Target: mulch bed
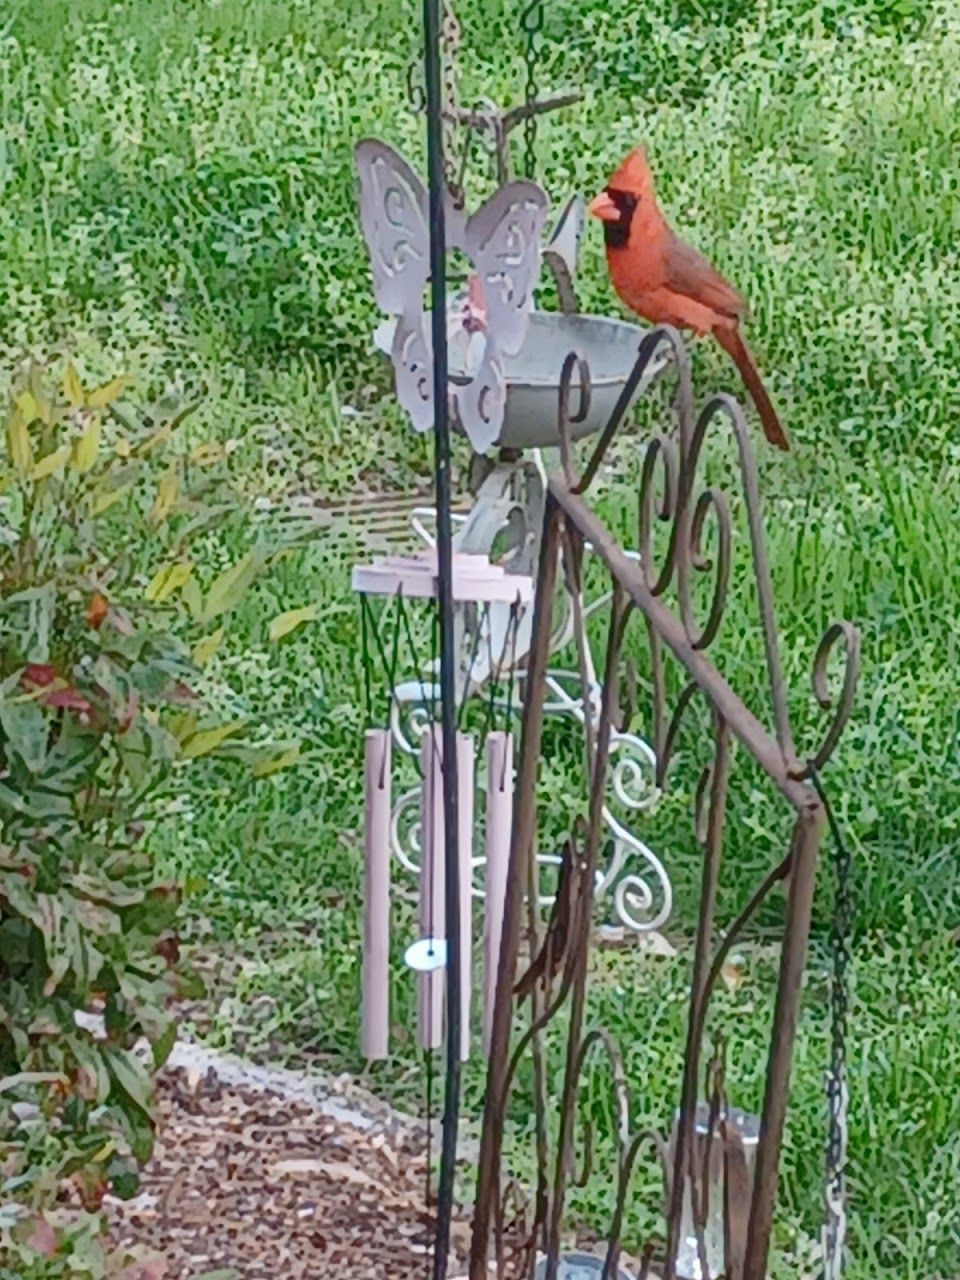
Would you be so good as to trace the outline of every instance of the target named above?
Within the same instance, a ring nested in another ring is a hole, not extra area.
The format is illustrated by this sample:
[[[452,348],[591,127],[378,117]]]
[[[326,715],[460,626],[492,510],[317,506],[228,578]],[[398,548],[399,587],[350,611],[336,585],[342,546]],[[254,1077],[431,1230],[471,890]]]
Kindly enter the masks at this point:
[[[167,1073],[159,1083],[159,1123],[155,1151],[134,1201],[108,1203],[114,1241],[151,1250],[164,1257],[167,1280],[299,1280],[319,1278],[326,1280],[423,1280],[429,1273],[432,1216],[425,1208],[427,1161],[424,1133],[365,1132],[304,1103],[292,1102],[259,1090],[225,1086],[211,1074],[202,1078],[179,1071]],[[463,1264],[469,1240],[468,1224],[462,1217],[454,1225],[453,1240],[458,1263]],[[451,1263],[450,1275],[466,1269]]]

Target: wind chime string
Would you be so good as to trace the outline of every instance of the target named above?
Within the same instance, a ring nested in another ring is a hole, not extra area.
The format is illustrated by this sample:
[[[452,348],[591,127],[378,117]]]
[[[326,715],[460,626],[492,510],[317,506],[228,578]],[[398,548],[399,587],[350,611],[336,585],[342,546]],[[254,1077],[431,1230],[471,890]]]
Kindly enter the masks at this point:
[[[399,658],[399,634],[400,616],[403,606],[402,589],[394,597],[395,616],[391,657],[388,661],[380,629],[372,616],[367,597],[361,593],[362,646],[368,713],[372,722],[373,716],[373,696],[370,684],[370,672],[369,635],[372,634],[387,682],[387,707],[386,711],[388,723],[394,699],[396,678]]]
[[[472,678],[482,636],[485,632],[489,634],[490,622],[490,606],[489,602],[484,605],[483,610],[477,622],[471,648],[457,720],[458,730],[462,728],[465,710],[470,692]]]
[[[510,613],[499,656],[495,666],[493,660],[492,635],[488,630],[487,639],[488,662],[490,675],[486,711],[482,733],[485,738],[496,726],[497,698],[504,669],[508,648],[511,653],[510,668],[510,683],[508,687],[507,710],[504,728],[509,730],[512,697],[511,697],[516,659],[517,638],[521,616],[519,598],[510,605]]]
[[[428,705],[430,720],[432,725],[435,706],[435,695],[432,690],[428,696],[423,677],[425,666],[418,658],[418,648],[415,642],[408,612],[401,592],[397,593],[398,627],[402,626],[410,654],[413,669],[417,674],[421,700]],[[414,760],[418,773],[422,778],[422,769],[419,752],[414,752]]]
[[[369,618],[366,597],[361,594],[360,599],[361,627],[361,658],[363,673],[364,694],[367,726],[372,726],[373,720],[373,705],[371,663],[369,640]]]
[[[520,623],[523,612],[523,607],[518,594],[511,607],[511,648],[510,663],[508,668],[509,676],[507,691],[507,701],[505,721],[505,727],[509,732],[513,711],[513,700],[515,681],[518,636]]]

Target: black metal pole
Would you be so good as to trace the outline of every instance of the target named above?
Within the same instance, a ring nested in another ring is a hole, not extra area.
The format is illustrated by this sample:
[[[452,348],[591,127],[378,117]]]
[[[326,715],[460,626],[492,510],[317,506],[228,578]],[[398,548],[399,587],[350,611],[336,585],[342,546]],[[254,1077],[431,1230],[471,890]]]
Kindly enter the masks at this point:
[[[423,0],[429,201],[436,507],[437,511],[438,601],[440,620],[440,668],[445,879],[445,933],[447,945],[446,988],[446,1063],[441,1160],[438,1188],[433,1280],[446,1280],[453,1200],[459,1113],[461,1020],[459,868],[458,851],[458,794],[456,748],[456,711],[450,494],[450,446],[446,317],[446,247],[444,210],[445,188],[442,123],[440,0]]]

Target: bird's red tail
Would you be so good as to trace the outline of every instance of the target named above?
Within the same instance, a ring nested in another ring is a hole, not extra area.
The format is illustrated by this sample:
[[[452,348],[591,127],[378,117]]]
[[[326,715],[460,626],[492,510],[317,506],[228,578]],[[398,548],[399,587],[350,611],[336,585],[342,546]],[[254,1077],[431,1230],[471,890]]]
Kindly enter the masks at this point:
[[[721,346],[732,358],[753,401],[759,414],[767,441],[784,451],[790,448],[789,440],[765,389],[751,354],[740,333],[738,327],[734,326],[714,329],[714,335]]]

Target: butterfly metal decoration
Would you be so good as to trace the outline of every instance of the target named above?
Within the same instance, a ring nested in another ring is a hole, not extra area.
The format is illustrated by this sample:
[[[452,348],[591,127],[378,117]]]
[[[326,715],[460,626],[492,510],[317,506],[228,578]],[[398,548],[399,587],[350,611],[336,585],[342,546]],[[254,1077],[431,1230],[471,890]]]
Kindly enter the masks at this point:
[[[451,394],[456,416],[476,453],[482,453],[497,441],[503,422],[507,391],[503,358],[516,355],[523,345],[540,268],[541,236],[547,210],[547,196],[535,183],[522,180],[504,184],[469,217],[446,196],[445,215],[448,247],[462,251],[475,271],[466,292],[447,314]],[[418,176],[395,150],[379,140],[363,140],[354,149],[360,184],[360,219],[372,266],[375,298],[380,309],[394,319],[390,348],[398,398],[417,431],[429,430],[434,422],[432,345],[429,314],[423,303],[430,274],[430,242],[427,191]]]

